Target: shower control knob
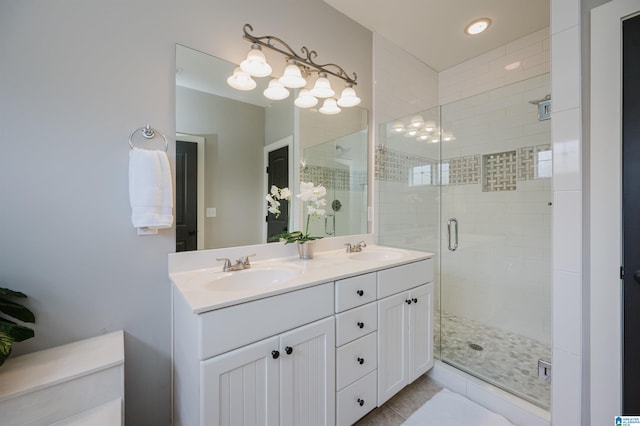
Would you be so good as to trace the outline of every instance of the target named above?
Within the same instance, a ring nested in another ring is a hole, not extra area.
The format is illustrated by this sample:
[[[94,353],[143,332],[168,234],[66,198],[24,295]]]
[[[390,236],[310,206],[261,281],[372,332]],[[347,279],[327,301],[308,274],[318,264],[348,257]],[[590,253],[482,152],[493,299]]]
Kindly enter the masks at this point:
[[[416,298],[412,298],[413,303],[417,303],[418,301],[418,299]]]
[[[364,400],[363,400],[359,398],[358,397],[357,402],[361,407],[364,405]]]
[[[405,300],[406,303],[410,305],[412,303],[411,299],[409,299]]]
[[[364,295],[364,291],[362,290],[357,290],[356,292],[359,296],[363,296]]]
[[[357,361],[360,365],[363,365],[364,363],[364,359],[359,357],[358,356]]]
[[[357,322],[357,326],[361,329],[364,327],[364,323],[362,322]]]
[[[274,359],[278,359],[280,354],[279,351],[275,350],[271,352],[272,358]]]
[[[285,351],[287,355],[291,355],[293,351],[293,348],[289,346],[287,346],[286,348],[285,346]]]

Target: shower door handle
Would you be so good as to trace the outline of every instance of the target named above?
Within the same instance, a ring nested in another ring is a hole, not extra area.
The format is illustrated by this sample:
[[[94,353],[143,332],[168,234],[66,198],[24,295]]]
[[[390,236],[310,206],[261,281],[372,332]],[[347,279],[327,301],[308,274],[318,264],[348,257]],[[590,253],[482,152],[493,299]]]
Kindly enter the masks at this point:
[[[448,221],[447,225],[448,237],[448,249],[451,251],[455,251],[458,247],[458,222],[456,218],[450,218]],[[455,237],[455,241],[452,246],[452,225],[455,225],[454,228],[453,236]]]

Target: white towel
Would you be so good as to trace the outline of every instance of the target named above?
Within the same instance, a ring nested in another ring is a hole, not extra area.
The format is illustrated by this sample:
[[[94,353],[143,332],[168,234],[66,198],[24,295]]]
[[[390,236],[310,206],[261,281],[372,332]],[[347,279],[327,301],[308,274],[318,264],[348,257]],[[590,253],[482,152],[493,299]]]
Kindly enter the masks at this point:
[[[170,228],[173,223],[173,192],[170,166],[166,152],[162,151],[133,148],[130,152],[129,163],[129,194],[132,213],[131,218],[135,228]]]

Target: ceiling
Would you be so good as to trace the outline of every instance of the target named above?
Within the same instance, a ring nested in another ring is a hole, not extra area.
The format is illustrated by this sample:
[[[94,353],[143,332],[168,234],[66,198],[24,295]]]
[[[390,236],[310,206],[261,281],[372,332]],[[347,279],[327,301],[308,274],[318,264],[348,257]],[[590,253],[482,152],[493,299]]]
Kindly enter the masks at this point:
[[[541,29],[550,26],[550,0],[353,0],[323,0],[363,26],[389,40],[439,72]],[[471,36],[464,34],[464,29],[472,20],[488,16],[492,21],[491,27],[481,35]]]

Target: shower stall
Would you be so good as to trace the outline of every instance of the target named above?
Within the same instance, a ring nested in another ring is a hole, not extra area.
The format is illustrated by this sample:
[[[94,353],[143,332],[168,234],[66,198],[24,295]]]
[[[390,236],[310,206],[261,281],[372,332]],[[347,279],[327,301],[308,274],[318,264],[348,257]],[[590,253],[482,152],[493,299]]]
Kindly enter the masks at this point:
[[[434,353],[441,361],[490,383],[545,409],[550,407],[550,378],[542,374],[550,371],[551,347],[551,212],[552,208],[550,126],[548,116],[550,85],[547,74],[394,120],[380,126],[375,158],[375,179],[378,204],[378,229],[380,244],[436,253],[436,300]]]

